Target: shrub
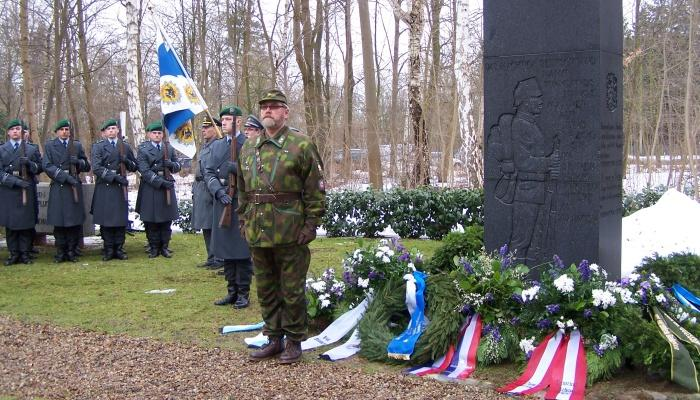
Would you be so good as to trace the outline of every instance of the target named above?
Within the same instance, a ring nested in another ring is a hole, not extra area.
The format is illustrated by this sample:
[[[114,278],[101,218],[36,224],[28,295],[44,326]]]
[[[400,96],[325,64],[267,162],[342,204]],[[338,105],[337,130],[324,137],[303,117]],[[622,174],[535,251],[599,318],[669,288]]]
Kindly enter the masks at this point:
[[[180,200],[178,203],[178,210],[179,214],[177,219],[173,222],[181,228],[184,233],[193,233],[197,232],[193,229],[192,220],[192,200]]]
[[[690,253],[674,253],[666,257],[660,256],[656,254],[652,257],[647,257],[643,259],[642,264],[635,269],[640,273],[644,272],[656,275],[666,287],[670,287],[675,283],[679,283],[692,291],[697,292],[700,288],[700,256]]]
[[[464,257],[471,258],[480,252],[483,247],[483,237],[484,231],[482,226],[474,225],[466,228],[464,232],[453,232],[448,234],[442,241],[442,245],[437,249],[432,257],[426,262],[425,271],[431,274],[441,273],[447,273],[453,269],[457,268],[453,261],[455,257]]]

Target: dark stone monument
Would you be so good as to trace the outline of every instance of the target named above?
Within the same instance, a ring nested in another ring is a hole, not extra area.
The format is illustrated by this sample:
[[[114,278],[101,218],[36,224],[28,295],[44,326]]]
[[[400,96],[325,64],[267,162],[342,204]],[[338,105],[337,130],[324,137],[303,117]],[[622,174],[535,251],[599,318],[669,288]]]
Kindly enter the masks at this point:
[[[36,230],[39,235],[44,234],[53,234],[53,226],[47,224],[47,216],[50,184],[45,182],[40,182],[37,187],[37,196],[39,204],[38,215],[38,223],[36,226]],[[94,184],[90,183],[83,183],[82,186],[84,204],[86,216],[83,226],[83,236],[86,237],[95,235],[95,226],[93,223],[93,218],[90,211],[94,189]]]
[[[489,251],[507,244],[520,260],[531,266],[549,262],[555,253],[567,264],[586,259],[605,267],[612,279],[620,277],[622,166],[623,141],[622,124],[622,53],[623,25],[621,0],[484,0],[485,218],[485,243]]]

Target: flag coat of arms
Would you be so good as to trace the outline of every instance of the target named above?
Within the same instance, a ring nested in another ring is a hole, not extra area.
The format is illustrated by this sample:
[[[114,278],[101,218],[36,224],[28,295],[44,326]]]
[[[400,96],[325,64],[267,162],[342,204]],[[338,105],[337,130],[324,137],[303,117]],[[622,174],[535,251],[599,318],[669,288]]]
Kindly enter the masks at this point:
[[[157,47],[160,77],[160,91],[161,107],[164,125],[168,132],[170,142],[176,150],[192,158],[196,152],[196,148],[191,120],[194,116],[207,109],[206,103],[176,54],[160,27],[158,27],[158,43]]]

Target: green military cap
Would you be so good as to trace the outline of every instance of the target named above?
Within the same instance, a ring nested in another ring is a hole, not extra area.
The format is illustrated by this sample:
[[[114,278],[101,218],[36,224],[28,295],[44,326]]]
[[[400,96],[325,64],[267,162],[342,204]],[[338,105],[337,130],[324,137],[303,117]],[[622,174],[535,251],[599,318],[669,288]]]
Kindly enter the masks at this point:
[[[222,126],[221,121],[215,118],[213,118],[213,122],[212,124],[212,119],[209,118],[209,116],[205,116],[202,122],[202,127],[210,127],[214,125],[221,127]]]
[[[264,130],[264,127],[258,118],[251,114],[248,117],[244,124],[244,127],[248,128],[252,128],[260,130]]]
[[[281,90],[277,89],[271,89],[263,92],[258,104],[261,104],[268,101],[277,101],[282,103],[287,104],[286,96]]]
[[[54,125],[53,130],[55,132],[60,129],[66,127],[70,128],[71,126],[70,121],[67,119],[61,119]]]
[[[18,119],[13,119],[8,122],[6,126],[7,131],[8,130],[16,126],[21,126],[23,130],[24,130],[28,129],[27,124],[26,126],[25,122],[20,119],[16,118]]]
[[[163,129],[162,122],[160,121],[156,121],[149,124],[148,124],[146,128],[146,132],[157,131],[161,131],[162,133]]]
[[[232,105],[227,105],[220,110],[219,116],[221,117],[225,115],[230,115],[236,117],[241,117],[242,115],[242,111],[238,106]]]
[[[102,131],[112,126],[117,126],[118,124],[117,120],[112,118],[107,120],[101,125],[100,130]]]

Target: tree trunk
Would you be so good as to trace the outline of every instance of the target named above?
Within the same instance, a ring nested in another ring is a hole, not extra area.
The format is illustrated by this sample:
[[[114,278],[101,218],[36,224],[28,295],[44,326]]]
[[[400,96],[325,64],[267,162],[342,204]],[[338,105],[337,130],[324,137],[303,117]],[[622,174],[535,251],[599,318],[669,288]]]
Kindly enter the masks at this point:
[[[137,22],[137,11],[132,1],[125,2],[127,21],[127,30],[126,45],[127,49],[126,72],[126,83],[128,111],[130,119],[131,137],[131,145],[137,145],[145,140],[145,133],[143,119],[140,88],[140,74],[138,58],[139,29]],[[127,134],[128,130],[124,130],[123,134]]]
[[[345,68],[344,81],[345,106],[343,136],[342,176],[346,181],[351,178],[352,162],[350,153],[354,112],[353,107],[354,87],[355,83],[354,79],[353,60],[352,30],[351,21],[352,4],[351,0],[345,0],[344,8],[345,36],[345,57],[344,64]]]
[[[252,4],[251,0],[245,0],[245,10],[243,14],[243,30],[242,34],[243,38],[243,49],[241,70],[242,88],[243,92],[241,96],[243,104],[247,110],[252,110],[252,105],[253,103],[251,95],[250,72],[249,65],[251,46],[251,32]]]
[[[365,120],[368,153],[369,175],[370,185],[379,190],[383,189],[383,184],[381,162],[379,147],[378,128],[378,101],[376,93],[376,88],[373,51],[372,42],[372,35],[369,18],[369,9],[367,0],[358,0],[358,11],[360,20],[361,34],[361,38],[363,50],[363,65],[365,85],[365,101],[366,105]]]
[[[76,7],[77,19],[79,58],[82,71],[81,71],[84,93],[84,99],[86,107],[86,111],[88,120],[88,131],[83,130],[81,133],[83,143],[86,143],[85,151],[89,160],[91,156],[91,146],[88,145],[99,139],[99,132],[98,125],[95,119],[94,98],[92,80],[92,74],[88,60],[87,39],[85,28],[85,24],[82,0],[77,0]]]
[[[695,131],[692,117],[693,107],[692,101],[694,84],[693,80],[694,76],[694,66],[695,60],[693,47],[695,43],[694,38],[695,28],[695,24],[697,20],[698,4],[698,0],[690,0],[690,8],[688,42],[686,83],[684,113],[684,126],[685,152],[688,158],[688,163],[693,183],[694,191],[694,197],[700,200],[700,188],[698,185],[698,179],[695,162]],[[680,181],[684,178],[681,176]]]
[[[397,149],[397,142],[399,142],[399,137],[403,136],[399,131],[399,117],[398,113],[399,107],[398,89],[399,73],[399,50],[400,28],[400,18],[398,13],[394,13],[394,31],[393,38],[392,59],[391,97],[390,114],[389,118],[390,128],[390,175],[395,181],[398,176]],[[406,146],[404,145],[404,151]]]
[[[29,57],[29,29],[28,6],[28,0],[20,0],[19,4],[20,56],[23,79],[23,97],[24,107],[27,117],[28,122],[32,129],[36,129],[38,125],[38,121],[35,109],[35,101],[33,79]]]
[[[450,78],[452,82],[449,98],[455,100],[451,102],[453,106],[445,144],[442,156],[441,174],[444,178],[445,182],[453,181],[453,168],[454,164],[453,159],[454,150],[457,133],[459,129],[459,118],[460,96],[457,91],[456,60],[457,51],[458,11],[457,0],[451,0],[452,25],[451,42]]]

